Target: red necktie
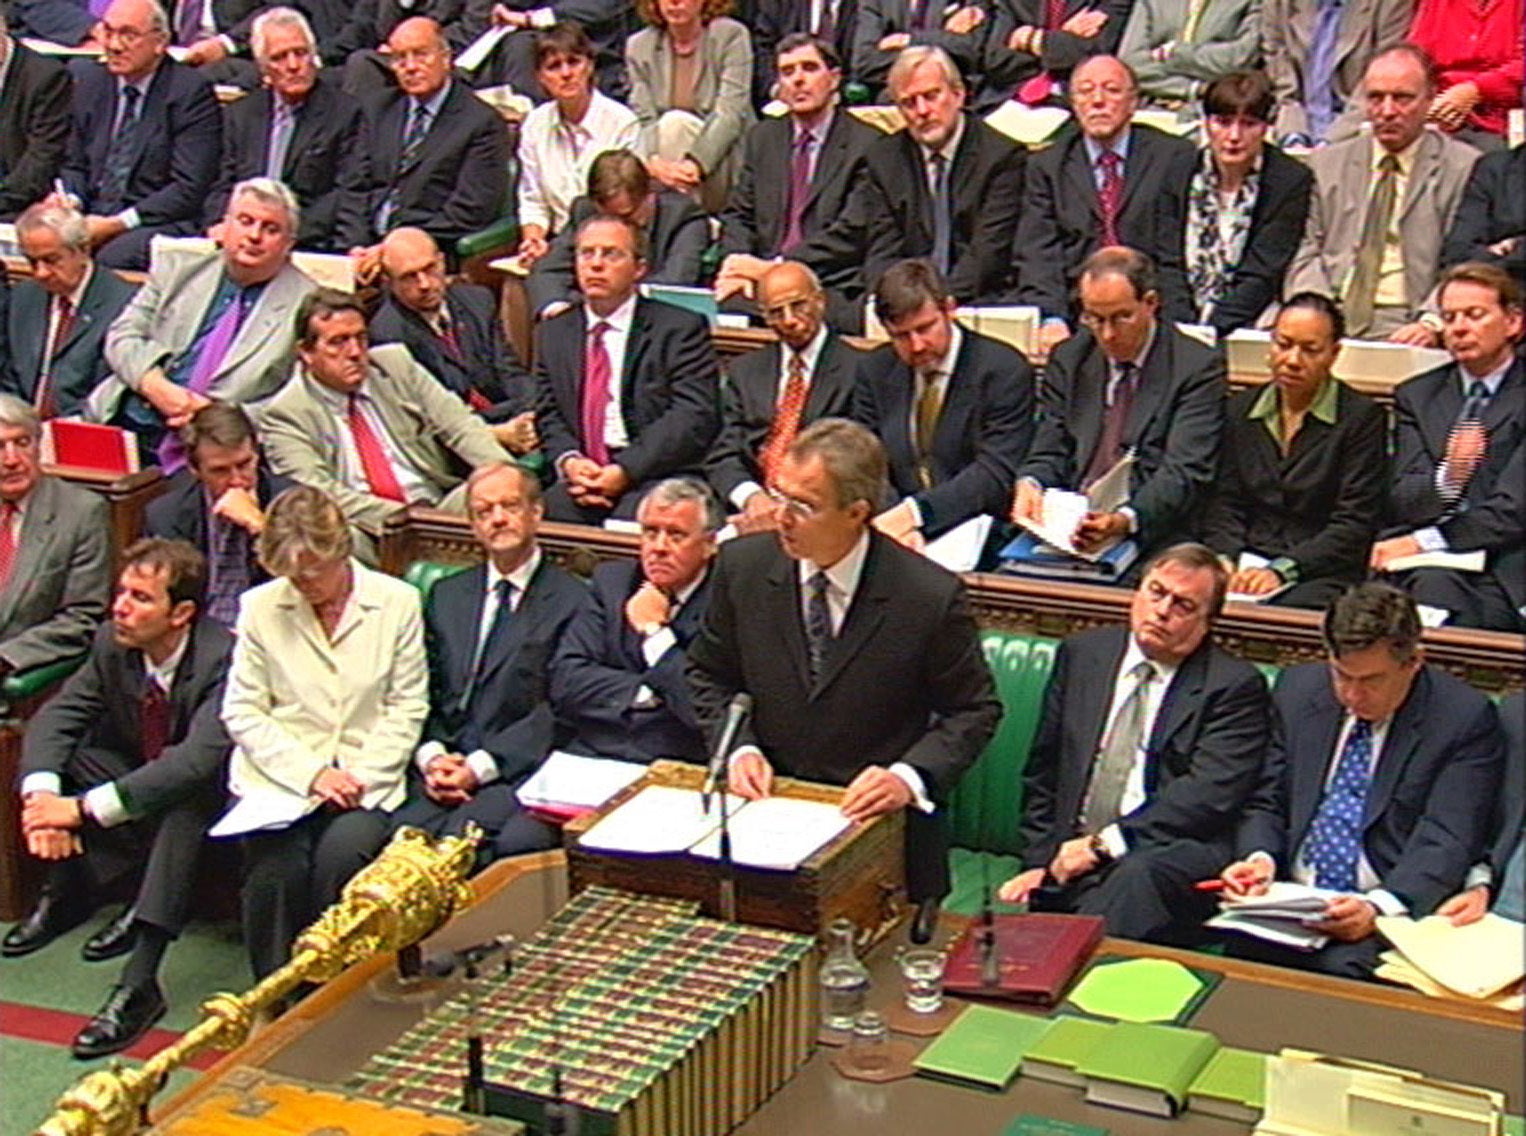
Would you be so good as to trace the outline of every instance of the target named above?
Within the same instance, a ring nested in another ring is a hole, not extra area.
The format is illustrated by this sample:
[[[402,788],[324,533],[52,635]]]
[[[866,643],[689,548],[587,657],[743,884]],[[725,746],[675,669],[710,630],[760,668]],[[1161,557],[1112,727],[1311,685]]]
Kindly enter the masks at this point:
[[[1102,226],[1102,246],[1113,246],[1120,243],[1117,228],[1118,213],[1121,207],[1123,189],[1122,158],[1112,149],[1104,149],[1098,159],[1102,172],[1102,183],[1098,195]]]
[[[15,503],[8,502],[0,502],[0,589],[7,584],[13,565],[16,549],[14,525],[17,509]]]
[[[40,418],[47,419],[54,417],[57,410],[52,378],[53,365],[71,331],[74,320],[74,311],[72,303],[68,297],[56,297],[58,314],[53,334],[44,358],[34,397],[34,404]]]
[[[781,397],[767,438],[759,456],[759,464],[767,485],[772,485],[779,465],[798,432],[803,409],[807,395],[807,384],[803,357],[797,352],[792,352],[784,391]]]
[[[1139,369],[1132,363],[1120,363],[1112,403],[1105,410],[1103,427],[1085,473],[1082,485],[1083,492],[1109,471],[1122,456],[1124,436],[1134,400]]]
[[[602,336],[611,328],[607,322],[599,321],[589,329],[585,347],[584,381],[582,395],[582,448],[587,457],[601,466],[609,464],[610,456],[605,440],[606,417],[612,376],[611,361]]]
[[[348,421],[362,466],[363,473],[373,495],[406,504],[406,498],[390,461],[380,440],[363,414],[358,394],[349,396]]]
[[[151,678],[147,678],[140,706],[140,727],[142,758],[145,763],[154,761],[160,756],[169,739],[171,720],[171,709],[169,701],[158,682]]]
[[[1033,106],[1042,105],[1048,101],[1055,89],[1055,82],[1047,70],[1042,70],[1019,85],[1013,97],[1026,105]],[[1063,23],[1065,16],[1066,0],[1048,0],[1043,28],[1046,32],[1058,30]]]

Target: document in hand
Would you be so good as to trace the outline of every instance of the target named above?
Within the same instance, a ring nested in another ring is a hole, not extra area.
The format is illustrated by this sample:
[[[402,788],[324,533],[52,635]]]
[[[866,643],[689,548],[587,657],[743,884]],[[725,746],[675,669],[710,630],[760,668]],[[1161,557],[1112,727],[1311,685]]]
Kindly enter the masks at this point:
[[[1107,553],[1107,548],[1092,552],[1080,552],[1073,547],[1071,542],[1077,526],[1088,512],[1105,513],[1118,511],[1128,500],[1134,455],[1129,452],[1091,486],[1085,494],[1056,488],[1044,489],[1039,522],[1019,517],[1017,523],[1057,551],[1088,561],[1098,561]]]
[[[1308,924],[1320,922],[1327,902],[1341,893],[1285,881],[1276,881],[1271,884],[1266,893],[1258,896],[1225,897],[1220,904],[1220,913],[1207,921],[1206,926],[1250,935],[1280,945],[1307,951],[1319,950],[1327,943],[1328,937],[1312,929]]]
[[[1442,916],[1429,916],[1418,921],[1405,917],[1380,917],[1377,921],[1378,931],[1401,952],[1405,960],[1441,986],[1469,998],[1486,999],[1521,981],[1526,972],[1526,941],[1521,924],[1490,913],[1471,925],[1458,927]]]

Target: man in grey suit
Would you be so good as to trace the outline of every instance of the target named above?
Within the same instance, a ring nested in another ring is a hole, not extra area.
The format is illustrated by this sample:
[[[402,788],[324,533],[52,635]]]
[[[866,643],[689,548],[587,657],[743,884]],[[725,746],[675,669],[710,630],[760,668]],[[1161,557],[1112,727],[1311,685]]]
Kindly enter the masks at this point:
[[[93,263],[88,230],[80,213],[66,206],[42,202],[25,210],[16,222],[17,240],[31,270],[31,279],[21,281],[12,289],[7,317],[0,327],[0,388],[31,403],[43,419],[78,413],[89,394],[110,375],[102,353],[106,331],[137,290],[114,273]]]
[[[1140,93],[1150,103],[1172,107],[1197,99],[1205,86],[1216,78],[1255,66],[1260,54],[1261,22],[1258,15],[1262,0],[1138,0],[1132,7],[1117,54],[1136,73]]]
[[[464,513],[464,480],[473,467],[511,460],[482,420],[413,360],[405,347],[395,344],[370,348],[364,310],[356,296],[321,288],[304,299],[296,314],[298,371],[264,409],[260,431],[273,472],[330,494],[354,529],[356,554],[365,562],[376,563],[376,542],[387,519],[413,502]]]
[[[108,582],[108,520],[106,503],[98,496],[40,472],[40,421],[33,408],[11,395],[0,394],[0,677],[84,654],[96,625],[104,614]]]
[[[1399,45],[1374,56],[1365,73],[1366,111],[1373,132],[1316,151],[1308,161],[1315,175],[1315,188],[1302,244],[1289,267],[1285,287],[1286,294],[1312,290],[1340,300],[1353,336],[1429,346],[1435,344],[1441,323],[1433,314],[1421,312],[1440,274],[1442,243],[1479,152],[1425,127],[1436,89],[1434,68],[1424,53],[1410,45]]]
[[[292,312],[316,284],[289,262],[300,219],[295,197],[282,183],[261,176],[235,186],[220,230],[221,251],[163,261],[107,332],[105,351],[116,381],[93,398],[96,412],[135,432],[145,447],[159,447],[159,463],[169,474],[184,466],[184,450],[168,432],[180,429],[198,409],[214,399],[246,405],[271,396],[290,372],[293,354]]]

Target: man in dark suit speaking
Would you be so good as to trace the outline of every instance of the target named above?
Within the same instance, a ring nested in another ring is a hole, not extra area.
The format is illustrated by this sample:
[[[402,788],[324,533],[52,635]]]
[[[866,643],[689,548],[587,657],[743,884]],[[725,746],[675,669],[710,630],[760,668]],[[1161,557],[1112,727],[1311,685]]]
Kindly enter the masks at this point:
[[[754,697],[753,713],[730,757],[730,790],[752,799],[769,794],[775,773],[847,786],[840,807],[855,822],[907,809],[907,889],[913,902],[935,899],[948,892],[947,839],[938,807],[993,734],[1002,712],[958,578],[872,529],[870,521],[885,492],[886,460],[878,441],[865,427],[839,419],[822,419],[798,434],[777,472],[778,533],[738,538],[721,549],[705,625],[690,648],[688,675],[698,716],[713,742],[732,696],[742,690]]]

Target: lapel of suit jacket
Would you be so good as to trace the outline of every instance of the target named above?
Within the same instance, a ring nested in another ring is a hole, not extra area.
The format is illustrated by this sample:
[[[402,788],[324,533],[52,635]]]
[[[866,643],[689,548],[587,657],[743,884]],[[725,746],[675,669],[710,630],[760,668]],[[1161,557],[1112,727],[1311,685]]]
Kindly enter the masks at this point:
[[[85,334],[94,323],[98,312],[104,302],[104,293],[111,283],[107,277],[112,274],[112,270],[102,265],[96,265],[77,309],[67,335],[59,346],[59,354],[69,348]],[[41,318],[46,319],[48,305],[44,304]]]
[[[1080,479],[1086,468],[1091,454],[1100,437],[1108,377],[1107,358],[1100,345],[1093,337],[1085,353],[1078,362],[1073,377],[1074,386],[1067,409],[1070,421],[1070,428],[1075,441],[1073,457],[1076,480]]]
[[[1419,409],[1417,420],[1429,453],[1439,460],[1446,452],[1448,437],[1463,405],[1464,397],[1462,382],[1455,363],[1447,366],[1435,388]]]
[[[833,333],[828,332],[811,378],[802,420],[809,422],[826,415],[838,403],[844,388],[851,390],[854,362],[848,355],[849,350]]]
[[[621,412],[633,440],[636,433],[644,424],[639,422],[635,414],[634,377],[652,338],[648,333],[650,318],[647,300],[638,299],[633,310],[629,334],[627,338],[621,375],[620,398]]]
[[[813,700],[825,692],[843,669],[856,658],[882,625],[893,593],[884,580],[880,565],[884,554],[880,541],[887,540],[871,530],[861,577],[838,634],[827,648],[820,678],[811,695]],[[797,613],[796,623],[803,618]]]
[[[1174,341],[1174,327],[1164,320],[1157,318],[1155,339],[1140,371],[1133,403],[1124,430],[1124,439],[1127,445],[1137,448],[1140,437],[1161,407],[1173,377]]]
[[[438,613],[442,623],[459,630],[459,634],[444,641],[450,643],[447,651],[445,672],[451,683],[451,690],[458,694],[468,689],[485,600],[487,569],[485,564],[478,564],[463,573],[463,578],[471,580],[471,587],[464,595],[440,606]]]
[[[971,428],[970,420],[978,399],[978,377],[972,359],[976,347],[971,330],[963,329],[960,350],[954,361],[952,370],[947,377],[943,401],[934,431],[933,448],[935,452],[957,454],[961,448],[962,439]]]
[[[440,480],[439,459],[430,449],[431,435],[427,418],[422,408],[402,381],[373,358],[367,384],[373,405],[382,419],[389,435],[403,455],[419,474],[436,482]]]
[[[170,71],[176,64],[166,57],[156,69],[144,94],[138,116],[137,126],[133,135],[126,183],[130,185],[143,154],[149,126],[162,105],[168,99],[168,90],[171,80]],[[113,81],[112,90],[115,95],[117,87]]]
[[[902,484],[915,484],[916,448],[910,425],[910,419],[918,379],[914,372],[886,347],[890,365],[884,388],[887,396],[884,413],[878,425],[887,455],[896,469],[895,482]]]
[[[827,134],[820,144],[806,196],[806,211],[812,208],[819,193],[830,178],[839,170],[843,151],[847,148],[848,126],[845,120],[850,112],[839,106],[834,112]],[[793,142],[793,126],[785,139]],[[786,152],[787,157],[791,147],[787,145]]]
[[[811,691],[808,654],[803,625],[803,605],[798,580],[798,562],[786,556],[781,552],[766,577],[768,603],[773,613],[775,625],[780,628],[787,654],[796,671],[800,689]]]
[[[1295,748],[1290,737],[1288,744],[1290,786],[1288,804],[1289,814],[1287,855],[1290,865],[1299,850],[1325,791],[1325,783],[1335,757],[1335,745],[1339,736],[1345,713],[1328,682],[1324,682],[1306,706],[1294,708],[1298,719],[1307,723],[1306,731],[1293,720],[1290,727],[1307,738],[1307,746]]]
[[[1077,674],[1073,682],[1078,689],[1086,688],[1087,699],[1095,709],[1088,724],[1081,784],[1083,794],[1090,777],[1092,765],[1100,751],[1103,737],[1109,723],[1109,713],[1113,691],[1123,659],[1129,645],[1130,633],[1126,628],[1115,628],[1110,642],[1105,646],[1096,660],[1094,670],[1088,675]],[[1162,720],[1163,714],[1158,712],[1157,721]]]
[[[1085,145],[1084,137],[1078,129],[1068,144],[1069,150],[1062,162],[1062,180],[1075,199],[1085,203],[1094,221],[1100,223],[1101,212],[1095,179],[1089,154]]]
[[[22,329],[24,334],[12,337],[13,364],[25,398],[31,402],[36,396],[36,382],[42,370],[42,356],[46,346],[48,310],[51,296],[33,283],[17,288],[12,294],[9,322],[11,326]],[[66,342],[74,337],[72,331]]]
[[[1137,188],[1147,179],[1160,159],[1158,148],[1152,143],[1156,140],[1138,126],[1130,128],[1129,152],[1124,165],[1124,176],[1118,211],[1120,217],[1127,211]]]
[[[932,237],[931,216],[931,195],[924,152],[908,131],[902,131],[901,157],[908,186],[909,211],[904,219],[908,232],[903,235],[903,241],[915,246],[930,245]],[[953,185],[952,164],[949,175],[949,185]]]
[[[1394,791],[1419,742],[1430,712],[1431,681],[1423,667],[1417,675],[1404,702],[1395,713],[1389,725],[1382,750],[1376,756],[1363,809],[1363,829],[1369,827],[1386,809]]]
[[[58,530],[58,514],[57,485],[52,477],[45,475],[40,478],[26,500],[12,569],[0,595],[0,627],[8,624],[21,599],[46,559],[47,550]]]
[[[320,120],[324,112],[329,109],[325,100],[320,101],[321,86],[315,86],[307,99],[294,111],[293,126],[283,161],[282,174],[288,181],[294,173],[303,151],[322,124]],[[267,130],[267,151],[268,155],[268,134]],[[266,121],[268,115],[261,120]]]
[[[1499,388],[1489,402],[1483,416],[1483,423],[1491,436],[1508,421],[1521,416],[1523,401],[1526,401],[1526,364],[1518,355],[1506,373]]]
[[[1181,663],[1164,693],[1152,729],[1147,748],[1145,782],[1147,791],[1154,791],[1158,772],[1155,756],[1173,734],[1199,709],[1212,649],[1211,642],[1206,639],[1195,652]]]
[[[201,662],[200,655],[207,650],[204,620],[198,618],[191,624],[187,639],[185,652],[174,671],[168,697],[171,711],[170,738],[183,735],[188,726],[188,718],[196,711],[192,700]],[[137,669],[147,681],[140,659]]]

